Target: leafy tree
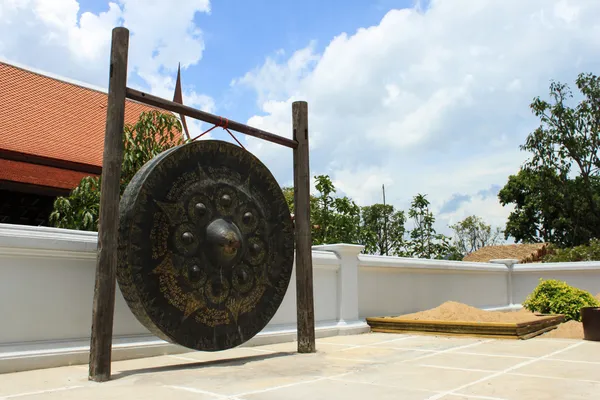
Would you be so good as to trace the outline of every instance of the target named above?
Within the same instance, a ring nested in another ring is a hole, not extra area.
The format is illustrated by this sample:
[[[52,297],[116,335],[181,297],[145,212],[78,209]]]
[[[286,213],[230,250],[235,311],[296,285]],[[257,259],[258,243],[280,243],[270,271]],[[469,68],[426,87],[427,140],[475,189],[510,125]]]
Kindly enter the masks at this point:
[[[543,262],[570,262],[593,261],[600,261],[600,239],[593,239],[586,245],[577,246],[570,248],[559,249],[552,245],[549,246],[548,252],[543,259]]]
[[[341,243],[358,243],[360,235],[360,207],[353,201],[347,197],[334,197],[336,189],[328,175],[320,175],[316,177],[316,188],[319,193],[311,203],[311,215],[314,224],[313,243],[316,245],[320,244]]]
[[[68,197],[58,197],[54,203],[54,208],[49,217],[49,221],[56,227],[60,228],[90,231],[97,231],[97,227],[99,214],[100,194],[101,181],[100,177],[83,177],[78,186],[73,189]]]
[[[600,154],[600,79],[592,74],[580,74],[575,82],[582,97],[577,106],[571,107],[567,103],[573,96],[566,84],[552,82],[550,86],[550,101],[535,98],[530,106],[534,115],[540,119],[540,126],[528,136],[521,149],[530,152],[532,156],[515,176],[511,176],[507,184],[499,194],[502,205],[515,204],[515,210],[509,217],[504,237],[513,236],[517,241],[530,242],[548,241],[560,247],[576,246],[587,243],[591,238],[600,237]]]
[[[365,253],[369,254],[388,255],[394,255],[401,256],[405,255],[404,247],[405,223],[406,219],[404,211],[396,211],[392,205],[376,204],[369,206],[362,207],[362,229],[361,242],[365,247]]]
[[[493,230],[490,225],[485,224],[485,221],[480,217],[473,215],[467,217],[463,220],[449,227],[454,230],[455,235],[454,244],[460,254],[464,256],[473,252],[485,246],[494,245],[500,243],[500,236],[502,232],[500,228]]]
[[[284,196],[289,209],[292,214],[294,213],[294,188],[292,187],[283,187],[282,190]]]
[[[410,233],[410,237],[411,241],[408,245],[408,254],[413,257],[435,259],[450,258],[452,254],[455,254],[455,249],[451,246],[450,239],[442,234],[438,234],[433,226],[435,222],[433,214],[429,209],[430,202],[427,200],[426,195],[417,194],[413,199],[408,215],[413,221],[415,227]]]
[[[336,189],[328,175],[320,175],[315,177],[317,181],[316,187],[319,193],[310,197],[311,230],[313,245],[337,243],[359,243],[360,235],[360,207],[347,197],[335,197]],[[294,213],[294,191],[293,187],[283,187],[283,192],[289,207],[290,212]]]
[[[145,163],[160,153],[170,148],[184,143],[181,133],[181,122],[172,114],[155,111],[142,113],[135,124],[126,124],[124,128],[124,157],[121,170],[120,185],[121,195],[135,174]],[[68,197],[58,197],[54,203],[54,209],[50,215],[49,220],[56,227],[70,229],[93,231],[97,230],[99,212],[101,177],[84,177],[77,187],[73,189]]]

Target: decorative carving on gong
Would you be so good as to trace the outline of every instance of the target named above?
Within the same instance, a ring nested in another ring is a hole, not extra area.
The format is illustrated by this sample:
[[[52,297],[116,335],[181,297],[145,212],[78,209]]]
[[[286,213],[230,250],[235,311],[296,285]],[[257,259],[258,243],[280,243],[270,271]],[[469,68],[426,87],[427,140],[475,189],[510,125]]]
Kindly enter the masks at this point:
[[[288,207],[280,187],[268,169],[253,155],[237,146],[223,141],[205,140],[190,143],[167,150],[154,158],[138,171],[123,194],[120,205],[119,244],[117,278],[124,297],[137,319],[153,333],[164,340],[197,350],[216,351],[238,346],[260,332],[273,316],[282,302],[291,277],[294,253],[293,227]]]

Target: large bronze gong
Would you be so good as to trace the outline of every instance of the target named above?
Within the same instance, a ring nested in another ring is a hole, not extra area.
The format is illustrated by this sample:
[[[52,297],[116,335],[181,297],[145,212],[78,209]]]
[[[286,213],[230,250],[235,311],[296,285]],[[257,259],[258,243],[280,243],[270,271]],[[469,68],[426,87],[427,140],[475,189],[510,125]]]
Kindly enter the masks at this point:
[[[167,150],[151,160],[139,170],[127,187],[120,203],[118,282],[124,297],[137,319],[154,334],[167,341],[197,350],[214,351],[235,347],[250,339],[265,327],[280,306],[291,277],[294,253],[293,228],[289,210],[281,189],[268,169],[253,155],[237,146],[223,141],[205,140],[190,143]]]

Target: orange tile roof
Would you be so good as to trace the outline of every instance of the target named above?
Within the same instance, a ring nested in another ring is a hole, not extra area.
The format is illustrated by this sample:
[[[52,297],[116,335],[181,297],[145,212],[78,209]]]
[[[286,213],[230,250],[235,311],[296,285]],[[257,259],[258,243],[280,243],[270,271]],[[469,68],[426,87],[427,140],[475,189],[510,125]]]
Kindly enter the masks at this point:
[[[43,165],[39,165],[23,162],[0,159],[0,181],[4,180],[6,181],[30,184],[40,186],[70,190],[77,186],[83,177],[88,176],[93,176],[93,174],[52,167]]]
[[[548,247],[546,243],[534,243],[532,244],[514,244],[506,245],[486,246],[481,248],[476,251],[469,254],[463,258],[463,261],[478,262],[488,262],[494,259],[517,259],[521,263],[539,262],[544,255],[548,252]]]
[[[95,166],[102,166],[103,147],[106,118],[107,93],[61,80],[8,64],[0,61],[0,149]],[[125,123],[135,123],[141,112],[157,109],[127,99],[125,117]]]

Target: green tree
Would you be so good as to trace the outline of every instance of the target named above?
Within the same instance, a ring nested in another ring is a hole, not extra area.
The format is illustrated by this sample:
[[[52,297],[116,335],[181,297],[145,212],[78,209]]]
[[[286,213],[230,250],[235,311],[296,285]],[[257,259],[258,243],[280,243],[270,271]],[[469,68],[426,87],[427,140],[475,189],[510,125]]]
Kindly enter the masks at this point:
[[[313,218],[313,243],[316,245],[320,244],[343,243],[358,243],[360,236],[360,208],[354,201],[347,197],[334,197],[336,191],[335,187],[328,175],[320,175],[315,177],[318,194],[311,203],[311,218]]]
[[[362,207],[362,227],[361,242],[365,247],[365,253],[370,254],[403,256],[405,253],[404,248],[405,244],[404,237],[406,231],[405,226],[406,217],[403,211],[396,211],[392,205],[376,204],[372,204],[374,205]]]
[[[412,220],[414,224],[414,228],[410,231],[410,241],[407,246],[408,254],[413,257],[435,259],[451,258],[456,252],[451,243],[450,238],[442,234],[438,234],[434,228],[435,218],[433,214],[429,209],[430,202],[427,200],[426,195],[417,194],[413,199],[408,215]]]
[[[591,239],[589,243],[590,244],[577,246],[570,248],[565,248],[563,249],[557,248],[553,245],[549,246],[548,252],[542,261],[546,263],[551,262],[570,262],[593,261],[600,261],[600,239]]]
[[[484,220],[480,217],[473,215],[467,217],[463,220],[451,225],[450,228],[454,230],[454,245],[463,257],[485,246],[495,245],[501,242],[500,236],[502,233],[500,227],[493,231],[491,226],[486,224]]]
[[[310,196],[310,203],[311,229],[312,241],[314,245],[337,243],[359,243],[360,237],[360,207],[348,197],[335,197],[336,189],[328,175],[320,175],[315,177],[318,194]],[[282,190],[291,213],[294,213],[294,191],[293,187],[284,187]]]
[[[121,195],[135,174],[145,163],[160,153],[170,148],[184,143],[181,133],[181,122],[172,114],[155,111],[142,113],[135,124],[126,124],[124,128],[124,155],[120,180],[121,184]],[[55,227],[80,230],[97,231],[99,212],[101,177],[84,177],[77,187],[73,189],[68,197],[60,197],[55,200],[53,210],[48,219]]]
[[[575,82],[582,98],[574,108],[567,104],[573,96],[567,85],[555,82],[550,84],[550,101],[534,98],[530,106],[534,115],[540,119],[540,126],[529,135],[521,149],[530,152],[532,156],[523,166],[517,175],[511,177],[499,195],[502,205],[515,204],[515,211],[510,215],[505,232],[505,237],[513,236],[516,241],[531,242],[548,241],[560,247],[567,247],[585,244],[592,238],[600,237],[600,157],[600,79],[592,74],[580,74]]]

